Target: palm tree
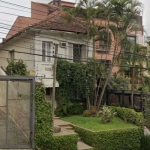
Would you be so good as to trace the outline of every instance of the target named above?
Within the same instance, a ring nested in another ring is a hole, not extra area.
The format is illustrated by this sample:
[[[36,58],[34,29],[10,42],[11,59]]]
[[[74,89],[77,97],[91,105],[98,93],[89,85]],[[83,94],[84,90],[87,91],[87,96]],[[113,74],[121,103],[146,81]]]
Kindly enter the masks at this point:
[[[136,45],[130,42],[128,44],[130,43],[130,47],[123,52],[121,54],[119,58],[118,57],[118,61],[120,68],[120,74],[121,72],[125,73],[126,71],[130,72],[131,82],[131,105],[133,108],[133,98],[135,87],[136,89],[135,85],[138,81],[142,80],[142,76],[144,77],[143,71],[142,70],[148,67],[149,67],[149,60],[147,56],[146,57],[147,52],[147,48],[142,46]]]
[[[113,66],[116,64],[117,59],[119,56],[119,54],[116,58],[116,54],[118,53],[118,49],[119,45],[121,47],[121,51],[123,51],[125,42],[127,38],[127,33],[130,33],[128,32],[139,30],[137,24],[137,17],[141,16],[140,15],[141,9],[141,3],[137,0],[110,0],[111,6],[112,6],[112,10],[110,16],[111,16],[111,20],[117,24],[115,25],[111,25],[110,28],[112,31],[114,35],[115,41],[114,52],[112,62],[112,64],[109,70],[108,75],[106,79],[105,83],[101,92],[101,93],[98,104],[98,108],[99,108],[106,88],[106,86],[109,80],[112,73]]]

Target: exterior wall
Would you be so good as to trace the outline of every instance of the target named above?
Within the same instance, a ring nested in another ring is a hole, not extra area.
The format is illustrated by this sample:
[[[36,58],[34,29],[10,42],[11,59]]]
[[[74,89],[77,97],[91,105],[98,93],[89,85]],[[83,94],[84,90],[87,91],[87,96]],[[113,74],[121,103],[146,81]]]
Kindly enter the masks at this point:
[[[99,41],[95,42],[95,58],[97,59],[108,60],[112,61],[112,60],[114,53],[115,42],[116,42],[111,31],[109,31],[111,35],[111,46],[109,51],[108,52],[104,51],[96,51],[96,45],[99,44]],[[143,31],[141,31],[131,32],[127,31],[127,34],[131,36],[135,36],[136,38],[136,43],[142,45],[144,45],[143,36]],[[95,25],[100,26],[105,26],[103,27],[107,26],[108,23],[104,20],[100,19],[95,19]],[[112,72],[113,73],[117,72],[119,71],[119,67],[118,66],[114,66]],[[117,52],[116,51],[116,56],[120,51],[121,49],[119,45]],[[139,24],[140,28],[142,26],[142,22],[140,22]],[[110,21],[110,24],[114,25],[116,24]]]
[[[68,59],[73,59],[73,50],[72,48],[73,44],[81,44],[86,45],[86,39],[82,37],[83,38],[78,38],[72,33],[59,32],[55,31],[51,31],[50,34],[44,34],[43,32],[35,37],[35,49],[41,50],[41,51],[37,51],[34,53],[42,55],[42,45],[42,41],[52,42],[53,43],[58,44],[58,57],[62,57]],[[54,57],[53,59],[52,57],[50,62],[42,62],[42,57],[40,56],[35,56],[35,73],[37,77],[37,81],[41,82],[45,80],[45,83],[47,78],[50,83],[48,83],[52,85],[53,71],[52,66],[53,68],[54,61]],[[89,42],[91,45],[88,45],[89,50],[88,55],[88,57],[92,57],[93,53],[92,51],[92,42]],[[60,45],[61,42],[65,42],[67,44],[66,48],[61,48]],[[85,59],[87,53],[85,53],[84,57]],[[68,60],[68,61],[73,62],[72,60]],[[55,49],[54,50],[55,52]]]
[[[10,56],[9,51],[5,51],[6,50],[10,50],[10,51],[13,50],[23,52],[34,54],[34,36],[32,36],[28,34],[24,34],[24,35],[19,36],[14,39],[13,39],[2,45],[1,49],[5,49],[4,50],[0,50],[0,54],[1,58],[0,59],[0,67],[1,65],[4,69],[6,68],[8,64],[7,59],[10,59]],[[16,53],[16,51],[14,55],[15,59],[21,59],[25,62],[27,66],[27,70],[29,71],[34,70],[34,55],[20,53]]]

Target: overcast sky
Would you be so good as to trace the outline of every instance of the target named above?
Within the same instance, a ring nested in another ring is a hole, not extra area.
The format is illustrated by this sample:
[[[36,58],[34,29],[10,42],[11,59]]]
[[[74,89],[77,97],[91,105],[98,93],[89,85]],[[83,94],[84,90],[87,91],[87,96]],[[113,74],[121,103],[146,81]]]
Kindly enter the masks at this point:
[[[27,16],[30,17],[30,10],[28,9],[23,8],[14,6],[13,5],[9,5],[4,3],[0,0],[0,38],[4,38],[9,29],[15,20],[17,16],[17,15],[23,16]],[[150,35],[150,18],[149,20],[150,12],[150,0],[138,0],[143,3],[143,22],[145,30],[148,35]],[[31,5],[31,0],[3,0],[3,1],[20,5],[31,8],[30,7]],[[32,0],[38,2],[47,3],[51,1],[52,0]],[[70,1],[75,2],[75,0],[67,0],[65,1]],[[9,15],[12,14],[16,14],[16,16],[12,15]],[[4,14],[5,13],[10,13],[11,14]],[[14,9],[19,9],[18,11]],[[13,9],[9,9],[12,8],[14,8]],[[5,8],[8,7],[10,8]],[[22,12],[25,11],[27,12]],[[3,13],[1,12],[5,12]],[[10,25],[7,25],[8,24]],[[0,40],[1,42],[1,39]]]

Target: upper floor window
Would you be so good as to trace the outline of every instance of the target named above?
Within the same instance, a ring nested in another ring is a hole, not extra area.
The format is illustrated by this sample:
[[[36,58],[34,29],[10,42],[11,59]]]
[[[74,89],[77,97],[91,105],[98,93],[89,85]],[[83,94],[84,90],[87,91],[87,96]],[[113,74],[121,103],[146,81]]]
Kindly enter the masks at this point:
[[[10,51],[9,50],[9,55],[11,60],[14,60],[15,56],[15,54],[14,50]]]
[[[51,57],[47,57],[50,56],[52,56],[52,43],[50,42],[42,42],[42,60],[43,62],[47,62],[51,61]]]
[[[95,49],[97,52],[100,51],[106,51],[106,52],[110,50],[111,44],[111,34],[104,30],[100,32],[100,35],[97,35],[95,39],[96,43],[95,41]]]
[[[82,56],[82,45],[77,44],[73,44],[73,61],[76,62],[81,60]]]

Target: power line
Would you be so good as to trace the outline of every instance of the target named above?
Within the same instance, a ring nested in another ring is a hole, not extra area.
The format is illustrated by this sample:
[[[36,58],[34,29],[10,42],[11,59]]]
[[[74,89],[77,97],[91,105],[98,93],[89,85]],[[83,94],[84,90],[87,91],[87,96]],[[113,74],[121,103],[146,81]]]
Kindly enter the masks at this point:
[[[4,27],[0,27],[0,28],[8,30],[9,30],[11,29]],[[95,48],[93,46],[89,46],[89,45],[86,47],[91,48]],[[109,52],[113,51],[112,52],[114,51],[112,47],[112,50],[109,49]],[[18,30],[12,29],[11,30],[13,31],[17,31],[18,33]],[[40,37],[47,38],[46,36],[41,36],[40,34]],[[63,39],[70,40],[69,38],[62,37],[65,38]],[[84,41],[83,39],[82,39],[81,38],[77,40],[82,40],[85,42],[86,42],[88,41]],[[34,36],[32,35],[34,34],[30,34],[26,32],[26,34]],[[59,39],[53,38],[51,39],[56,40],[57,40]],[[31,38],[24,38],[26,39],[30,39],[33,40]],[[42,40],[35,40],[38,41],[42,42]],[[7,33],[0,32],[0,33],[5,34]],[[70,46],[66,46],[71,48],[73,47]],[[92,52],[94,51],[91,50],[87,50]],[[23,38],[25,37],[21,37],[19,38]],[[111,55],[113,54],[109,54],[107,55]],[[9,34],[12,35],[14,34]],[[106,52],[105,50],[104,52]],[[41,29],[41,28],[40,27],[40,29]]]

